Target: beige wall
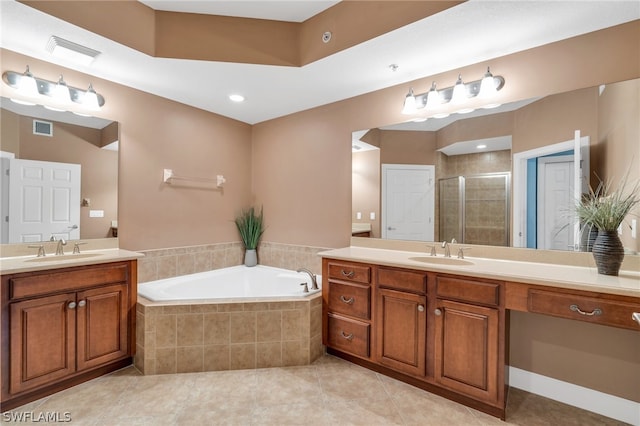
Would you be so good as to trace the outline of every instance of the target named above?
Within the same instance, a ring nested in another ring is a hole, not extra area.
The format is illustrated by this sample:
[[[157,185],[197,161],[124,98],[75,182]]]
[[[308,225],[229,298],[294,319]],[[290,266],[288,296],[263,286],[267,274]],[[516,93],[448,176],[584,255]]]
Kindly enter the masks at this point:
[[[380,150],[370,150],[362,152],[354,152],[352,155],[352,188],[353,194],[352,199],[353,203],[352,208],[352,221],[358,223],[371,223],[371,238],[381,238],[380,223],[380,185],[381,179],[380,156]],[[362,218],[357,220],[356,212],[362,212]],[[375,219],[371,221],[370,216],[371,212],[375,213]]]
[[[593,161],[601,166],[595,170],[602,170],[601,176],[611,182],[613,189],[618,187],[628,169],[630,183],[637,182],[640,178],[640,79],[609,85],[608,84],[599,98],[598,111],[598,130],[597,145],[592,149],[591,156]],[[640,223],[640,208],[634,209],[635,217],[628,217],[622,228],[622,234],[621,238],[624,246],[636,252],[640,252],[640,238],[631,238],[631,219],[635,218]],[[594,188],[599,184],[592,179],[592,184]],[[640,229],[638,229],[638,237],[640,237]],[[630,189],[630,184],[626,189]]]

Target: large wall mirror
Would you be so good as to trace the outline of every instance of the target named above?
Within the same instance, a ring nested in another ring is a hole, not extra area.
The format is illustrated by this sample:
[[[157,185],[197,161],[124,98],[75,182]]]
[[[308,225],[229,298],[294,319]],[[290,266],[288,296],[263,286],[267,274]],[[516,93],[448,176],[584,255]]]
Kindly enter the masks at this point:
[[[119,123],[94,117],[86,117],[67,112],[50,110],[38,105],[22,105],[5,98],[0,98],[2,126],[1,140],[2,182],[1,188],[2,204],[2,219],[1,240],[2,244],[36,242],[62,238],[73,240],[117,237],[118,205],[118,155]]]
[[[573,176],[575,170],[582,170],[584,181],[581,191],[597,186],[598,179],[618,181],[629,167],[633,179],[639,178],[638,161],[640,138],[639,108],[640,80],[636,79],[516,102],[493,109],[478,110],[467,114],[453,114],[445,118],[412,121],[354,132],[352,140],[352,185],[353,235],[405,240],[434,241],[456,241],[461,243],[561,250],[588,250],[585,232],[577,232],[570,212],[576,199]],[[629,252],[638,252],[638,241],[622,239]],[[580,156],[575,155],[575,147],[580,147]]]

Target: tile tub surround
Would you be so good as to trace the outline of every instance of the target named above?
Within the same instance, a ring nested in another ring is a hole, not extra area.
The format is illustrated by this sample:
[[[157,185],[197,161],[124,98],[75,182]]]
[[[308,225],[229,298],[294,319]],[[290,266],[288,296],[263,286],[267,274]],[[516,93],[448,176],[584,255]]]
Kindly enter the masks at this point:
[[[143,298],[138,298],[136,332],[137,348],[133,364],[146,375],[229,370],[308,365],[323,354],[321,322],[322,299],[319,293],[305,300],[285,301],[173,304],[151,302]]]
[[[138,261],[138,282],[145,282],[239,265],[243,263],[244,255],[244,248],[241,242],[230,242],[214,244],[138,251],[146,256]],[[311,270],[316,273],[321,273],[321,259],[316,254],[328,248],[292,245],[268,242],[261,242],[258,251],[258,264],[293,270],[303,267]]]

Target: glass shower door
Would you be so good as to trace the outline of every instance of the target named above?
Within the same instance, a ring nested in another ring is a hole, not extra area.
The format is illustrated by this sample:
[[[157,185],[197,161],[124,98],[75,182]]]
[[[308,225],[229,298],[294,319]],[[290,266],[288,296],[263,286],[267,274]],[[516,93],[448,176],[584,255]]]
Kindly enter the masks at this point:
[[[509,242],[509,174],[484,174],[486,175],[467,176],[464,180],[464,215],[463,242],[469,244],[508,246]]]
[[[464,197],[464,177],[458,175],[457,177],[442,179],[439,180],[439,238],[443,241],[450,241],[454,239],[459,242],[463,242],[463,205],[462,201]]]

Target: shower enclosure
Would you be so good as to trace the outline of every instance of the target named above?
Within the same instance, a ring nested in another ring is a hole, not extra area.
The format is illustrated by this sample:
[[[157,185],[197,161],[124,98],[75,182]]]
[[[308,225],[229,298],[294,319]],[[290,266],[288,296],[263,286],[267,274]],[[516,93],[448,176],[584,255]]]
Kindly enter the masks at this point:
[[[450,241],[454,239],[460,243],[505,246],[509,246],[509,213],[510,173],[488,173],[466,176],[458,176],[439,180],[439,237],[444,241]]]

